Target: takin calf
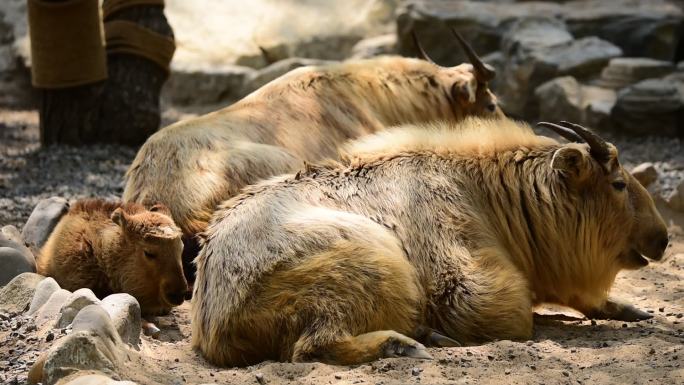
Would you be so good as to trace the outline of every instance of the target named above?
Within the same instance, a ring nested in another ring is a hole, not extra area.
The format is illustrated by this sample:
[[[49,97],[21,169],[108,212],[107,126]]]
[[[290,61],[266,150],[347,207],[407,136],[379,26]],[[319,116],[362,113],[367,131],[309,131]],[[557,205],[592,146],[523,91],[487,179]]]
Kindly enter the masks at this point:
[[[286,175],[252,186],[219,207],[207,230],[198,259],[192,311],[192,344],[212,363],[227,367],[250,365],[264,360],[319,361],[335,364],[355,364],[383,357],[403,356],[429,357],[419,339],[442,346],[500,339],[530,339],[533,329],[533,306],[546,302],[569,306],[591,317],[634,321],[650,315],[606,298],[618,271],[647,265],[645,257],[660,261],[668,242],[667,229],[647,191],[618,163],[616,148],[580,126],[552,126],[568,137],[587,142],[563,144],[533,133],[528,126],[508,120],[468,120],[459,126],[407,127],[370,136],[350,146],[345,165],[308,168],[294,175]]]
[[[180,230],[174,223],[164,205],[156,205],[147,210],[142,205],[131,203],[117,203],[98,200],[77,201],[60,220],[41,250],[37,263],[38,274],[52,277],[64,288],[72,291],[82,288],[89,288],[100,298],[118,292],[130,293],[140,304],[143,315],[155,315],[164,313],[183,302],[188,291],[188,286],[183,273],[181,259],[183,245]]]
[[[439,120],[458,121],[471,115],[503,116],[486,83],[494,77],[494,71],[480,60],[469,46],[457,36],[473,63],[446,68],[424,60],[395,57],[385,57],[326,66],[299,68],[269,83],[230,107],[203,116],[173,124],[152,135],[141,148],[127,172],[123,200],[145,204],[160,202],[169,207],[173,218],[183,231],[186,241],[204,230],[218,204],[235,195],[245,186],[274,175],[293,172],[301,168],[304,161],[312,162],[327,158],[337,158],[338,146],[349,140],[395,125]],[[196,255],[188,254],[184,259],[186,263]],[[192,253],[192,249],[186,246],[186,253]]]

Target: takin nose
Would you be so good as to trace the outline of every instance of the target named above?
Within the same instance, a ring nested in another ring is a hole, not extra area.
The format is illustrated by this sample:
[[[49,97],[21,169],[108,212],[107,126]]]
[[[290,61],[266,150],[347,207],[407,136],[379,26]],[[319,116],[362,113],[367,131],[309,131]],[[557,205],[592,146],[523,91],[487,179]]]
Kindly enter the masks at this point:
[[[662,259],[667,248],[669,243],[669,238],[667,234],[661,234],[657,236],[652,240],[652,246],[654,253],[652,259],[656,260],[660,260]]]
[[[188,291],[186,288],[185,290],[177,291],[171,291],[166,293],[165,296],[166,300],[171,304],[177,306],[183,303],[185,300]]]

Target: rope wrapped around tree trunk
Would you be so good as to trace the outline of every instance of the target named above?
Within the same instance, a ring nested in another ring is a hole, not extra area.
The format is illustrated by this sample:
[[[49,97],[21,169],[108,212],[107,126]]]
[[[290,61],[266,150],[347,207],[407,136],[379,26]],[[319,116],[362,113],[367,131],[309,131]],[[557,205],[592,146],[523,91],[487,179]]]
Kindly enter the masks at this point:
[[[157,64],[168,74],[169,72],[169,66],[175,50],[175,44],[173,39],[150,30],[141,26],[136,23],[125,20],[113,20],[105,22],[105,32],[108,54],[130,54],[139,56],[147,59]]]
[[[99,15],[98,2],[93,0],[71,0],[60,2],[52,2],[41,0],[28,0],[29,31],[31,40],[31,60],[32,82],[35,88],[54,89],[65,88],[94,83],[107,79],[107,67],[105,51],[102,39],[102,29]]]

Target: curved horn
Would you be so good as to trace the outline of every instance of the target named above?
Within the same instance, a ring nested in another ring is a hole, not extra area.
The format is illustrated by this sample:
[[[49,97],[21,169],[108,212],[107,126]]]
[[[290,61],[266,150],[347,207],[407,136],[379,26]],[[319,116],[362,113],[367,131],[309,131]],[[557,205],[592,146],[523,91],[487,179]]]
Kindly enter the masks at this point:
[[[414,44],[418,50],[420,55],[420,58],[429,62],[430,63],[437,65],[429,56],[425,51],[420,43],[416,34],[412,29],[411,34]]]
[[[264,48],[262,46],[258,46],[258,48],[260,51],[262,56],[267,64],[268,65],[275,63],[277,61],[279,61],[277,59],[273,57],[273,55]]]
[[[575,142],[582,143],[583,139],[578,134],[571,130],[567,128],[553,123],[547,122],[540,122],[536,124],[539,127],[543,127],[548,128],[552,130],[559,135],[571,142]]]
[[[610,152],[607,143],[599,136],[588,129],[580,125],[566,121],[560,121],[561,125],[572,130],[589,144],[590,148],[590,152],[595,159],[603,161],[607,161],[610,157]]]
[[[468,58],[475,70],[475,74],[478,81],[483,82],[487,82],[495,78],[496,72],[492,66],[482,61],[474,50],[452,26],[451,30],[454,35]]]

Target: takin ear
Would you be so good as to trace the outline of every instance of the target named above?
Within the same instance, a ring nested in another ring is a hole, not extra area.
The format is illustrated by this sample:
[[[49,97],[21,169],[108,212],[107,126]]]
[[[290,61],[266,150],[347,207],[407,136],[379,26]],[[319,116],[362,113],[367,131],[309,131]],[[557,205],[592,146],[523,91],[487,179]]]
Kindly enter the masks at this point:
[[[562,172],[566,175],[576,180],[583,180],[586,176],[589,166],[589,153],[582,148],[571,145],[567,145],[555,151],[551,163],[551,168]]]
[[[111,220],[122,228],[125,228],[126,225],[128,220],[127,221],[127,216],[123,209],[119,207],[111,214]]]
[[[454,82],[451,89],[451,93],[454,100],[463,105],[473,104],[476,102],[477,92],[477,81],[474,77],[460,78]]]

